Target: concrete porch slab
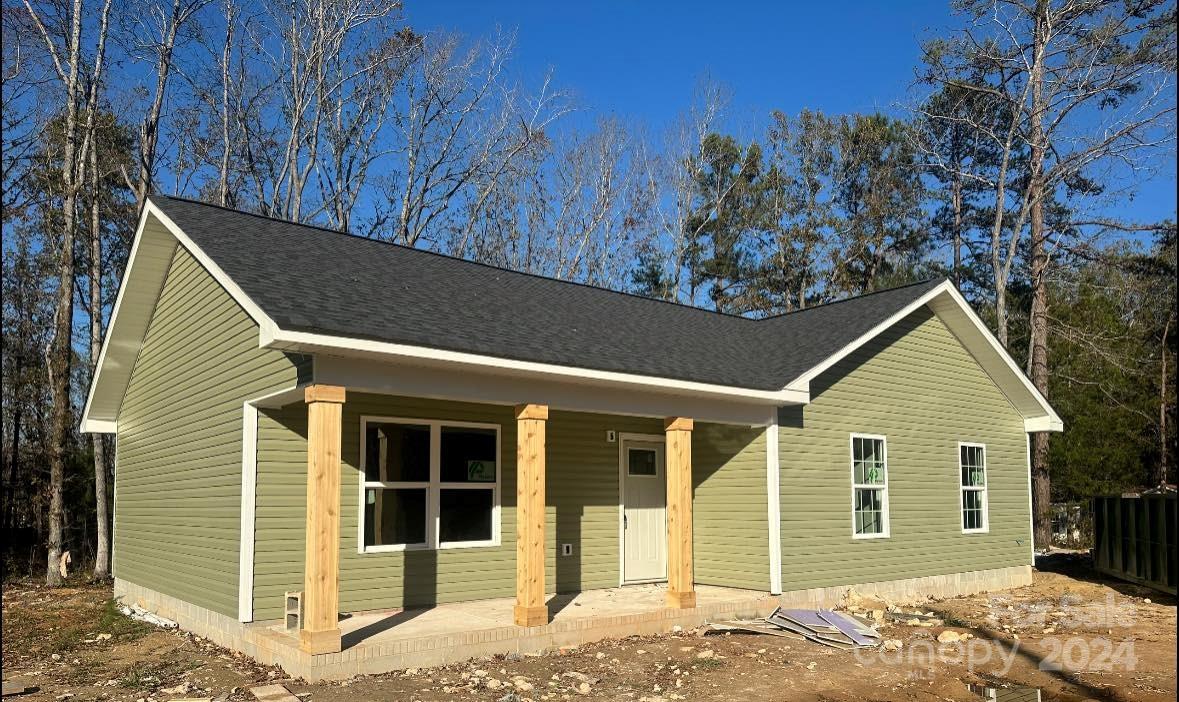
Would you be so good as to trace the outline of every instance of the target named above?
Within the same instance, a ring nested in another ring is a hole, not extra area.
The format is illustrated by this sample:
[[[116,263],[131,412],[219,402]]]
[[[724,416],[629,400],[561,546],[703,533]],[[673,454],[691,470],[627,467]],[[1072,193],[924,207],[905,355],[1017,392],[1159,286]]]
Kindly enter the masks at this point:
[[[299,650],[297,637],[283,629],[280,622],[261,622],[250,626],[251,639],[270,655],[263,656],[293,675],[310,680],[340,679],[359,674],[373,674],[411,667],[428,667],[499,654],[537,654],[557,647],[579,645],[608,638],[665,633],[677,626],[689,629],[710,621],[765,616],[777,605],[776,599],[765,592],[697,585],[697,606],[692,609],[672,609],[665,606],[666,585],[637,585],[548,597],[550,624],[527,628],[515,626],[512,618],[513,598],[446,604],[427,609],[356,614],[340,621],[344,649],[340,653],[311,656]]]

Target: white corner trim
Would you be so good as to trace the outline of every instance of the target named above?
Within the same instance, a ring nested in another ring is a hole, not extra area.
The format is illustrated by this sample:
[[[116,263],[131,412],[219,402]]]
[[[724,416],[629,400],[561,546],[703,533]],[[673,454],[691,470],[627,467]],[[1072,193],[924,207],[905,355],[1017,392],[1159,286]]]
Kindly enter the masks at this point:
[[[626,373],[511,359],[411,345],[287,330],[271,327],[269,333],[263,329],[261,347],[303,352],[350,353],[380,357],[387,360],[408,360],[440,365],[488,369],[503,373],[522,375],[536,374],[562,378],[588,383],[603,383],[654,388],[665,392],[739,399],[770,405],[809,403],[809,392],[786,388],[781,390],[760,390]]]
[[[238,620],[243,623],[253,621],[253,599],[257,481],[257,451],[259,406],[266,406],[268,400],[287,396],[298,390],[298,385],[261,395],[243,402],[241,461],[241,488],[239,542]]]
[[[1026,447],[1027,489],[1027,495],[1029,514],[1029,531],[1028,533],[1030,565],[1035,567],[1035,521],[1033,500],[1032,493],[1033,489],[1032,480],[1031,439],[1030,433],[1025,433]]]
[[[782,561],[781,538],[780,483],[779,428],[776,408],[773,408],[769,422],[766,427],[766,465],[768,536],[770,579],[770,594],[779,596],[782,592]]]
[[[243,405],[242,434],[242,458],[239,554],[238,621],[249,622],[253,620],[253,597],[257,468],[257,447],[258,407],[251,401],[245,401]]]

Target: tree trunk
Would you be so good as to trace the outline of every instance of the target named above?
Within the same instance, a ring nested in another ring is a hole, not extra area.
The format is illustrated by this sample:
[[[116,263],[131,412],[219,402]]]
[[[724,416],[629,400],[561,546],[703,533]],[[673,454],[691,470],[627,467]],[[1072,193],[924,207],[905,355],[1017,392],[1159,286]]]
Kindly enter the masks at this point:
[[[77,134],[82,1],[74,0],[71,21],[69,74],[66,80],[66,111],[62,173],[63,193],[62,222],[63,228],[56,270],[58,281],[52,334],[47,351],[47,367],[50,383],[52,408],[49,447],[49,467],[50,471],[46,584],[60,587],[62,580],[59,569],[63,538],[63,504],[64,468],[72,424],[71,398],[72,324],[74,297],[74,247],[76,227],[78,164]]]
[[[1157,487],[1165,484],[1169,471],[1169,448],[1167,438],[1167,387],[1169,379],[1167,361],[1167,341],[1172,323],[1176,317],[1173,309],[1164,327],[1160,346],[1161,358],[1159,397],[1159,423],[1158,427],[1159,439],[1158,447],[1160,454],[1151,472],[1150,481],[1150,487]]]
[[[997,337],[1001,344],[1005,348],[1009,348],[1009,338],[1007,312],[1006,289],[1006,284],[996,280],[995,289],[995,303],[996,325]]]
[[[1044,211],[1045,185],[1044,178],[1045,138],[1043,124],[1044,115],[1043,92],[1044,57],[1048,30],[1048,5],[1046,0],[1037,0],[1033,63],[1030,75],[1031,89],[1029,188],[1030,249],[1032,298],[1030,320],[1030,373],[1033,384],[1047,398],[1049,377],[1047,353],[1048,309],[1046,272],[1048,261],[1045,238]],[[1046,432],[1032,434],[1032,467],[1035,545],[1043,550],[1051,548],[1051,494],[1048,458],[1049,436]]]
[[[953,232],[953,281],[956,287],[961,287],[962,255],[961,257],[962,237],[962,186],[959,175],[955,172],[952,188],[952,203],[954,215]]]
[[[98,171],[97,138],[93,135],[90,141],[89,157],[90,165],[88,178],[91,192],[89,272],[90,360],[91,379],[97,371],[102,342],[103,327],[102,274],[103,254]],[[107,493],[107,465],[104,436],[98,432],[91,435],[94,465],[94,483],[96,511],[97,541],[93,579],[101,581],[109,578],[109,539]]]

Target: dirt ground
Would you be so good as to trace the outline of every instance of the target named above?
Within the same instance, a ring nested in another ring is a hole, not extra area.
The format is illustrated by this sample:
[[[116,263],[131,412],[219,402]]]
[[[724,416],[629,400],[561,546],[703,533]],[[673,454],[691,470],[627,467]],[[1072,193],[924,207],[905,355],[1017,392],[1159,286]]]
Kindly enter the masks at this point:
[[[107,589],[82,585],[54,591],[20,581],[3,586],[3,676],[39,688],[33,693],[4,700],[166,700],[181,699],[253,700],[249,687],[279,681],[304,700],[328,702],[344,700],[422,701],[628,700],[634,702],[747,700],[983,700],[968,684],[1016,692],[1014,685],[1040,688],[1044,700],[1176,700],[1176,607],[1173,597],[1093,575],[1083,557],[1063,556],[1042,563],[1031,586],[1003,592],[929,602],[903,609],[881,629],[885,638],[903,642],[899,651],[838,651],[807,642],[765,635],[691,632],[607,641],[542,656],[484,659],[450,666],[363,677],[337,683],[306,684],[188,634],[156,629],[121,616]],[[911,612],[942,617],[945,626],[919,626]],[[939,643],[936,638],[946,630],[973,637],[956,643]],[[888,604],[859,602],[868,611]]]

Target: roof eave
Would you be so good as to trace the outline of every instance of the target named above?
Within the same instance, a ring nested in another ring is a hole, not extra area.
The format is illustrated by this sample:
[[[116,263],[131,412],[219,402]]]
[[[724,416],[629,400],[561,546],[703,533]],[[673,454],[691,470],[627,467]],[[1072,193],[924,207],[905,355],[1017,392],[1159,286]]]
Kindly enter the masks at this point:
[[[631,387],[663,393],[717,398],[771,406],[802,404],[809,402],[809,392],[801,392],[791,389],[763,390],[694,381],[503,358],[420,346],[298,331],[284,330],[275,326],[262,332],[261,346],[285,351],[315,354],[352,355],[392,362],[413,363],[459,370],[469,369],[508,375],[539,376],[581,383]]]
[[[164,256],[178,244],[185,247],[265,332],[276,325],[215,262],[191,240],[176,223],[149,198],[146,202],[140,216],[125,272],[121,281],[82,415],[80,430],[84,433],[112,433],[117,429],[118,411],[151,316],[126,312],[129,296],[136,297],[135,303],[140,304],[150,298],[154,307],[171,262],[171,255]],[[151,249],[152,256],[145,258],[144,249]],[[149,227],[154,221],[159,227]],[[133,286],[138,289],[128,293]]]

